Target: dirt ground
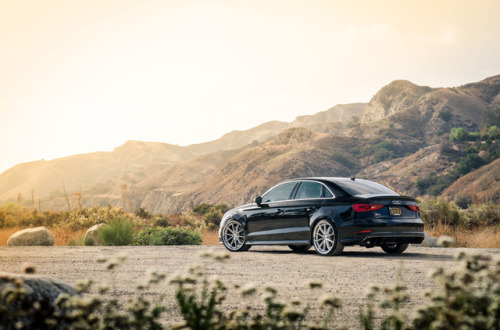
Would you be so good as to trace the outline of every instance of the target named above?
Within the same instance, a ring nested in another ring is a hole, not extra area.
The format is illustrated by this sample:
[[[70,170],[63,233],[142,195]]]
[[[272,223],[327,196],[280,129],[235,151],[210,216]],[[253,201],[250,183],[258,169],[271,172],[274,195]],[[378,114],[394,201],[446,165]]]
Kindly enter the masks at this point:
[[[186,267],[196,263],[202,265],[208,276],[217,275],[230,289],[223,308],[232,309],[238,306],[252,305],[257,310],[262,308],[261,299],[262,291],[250,300],[241,298],[234,287],[252,283],[260,289],[269,284],[278,290],[280,299],[287,300],[298,298],[302,301],[302,305],[318,306],[318,297],[325,293],[331,293],[342,299],[343,306],[335,315],[335,325],[354,329],[359,328],[358,317],[358,308],[365,301],[365,293],[371,284],[387,286],[397,283],[399,277],[407,286],[411,297],[406,309],[409,316],[426,301],[423,295],[425,291],[434,288],[436,284],[428,275],[431,270],[441,266],[447,269],[453,268],[459,263],[453,259],[459,249],[411,247],[400,256],[390,256],[384,253],[378,248],[369,249],[357,247],[348,247],[340,257],[319,257],[312,249],[306,253],[293,253],[286,247],[253,247],[250,251],[230,254],[231,258],[223,262],[198,258],[199,253],[212,249],[217,253],[227,251],[221,246],[168,246],[146,247],[58,247],[0,247],[0,271],[18,273],[22,272],[23,265],[30,264],[35,266],[38,274],[55,277],[72,284],[90,277],[98,283],[106,282],[115,288],[109,295],[117,296],[124,301],[134,293],[136,285],[144,281],[146,271],[153,269],[170,276],[176,273],[184,273]],[[165,296],[164,303],[169,309],[164,319],[165,323],[171,325],[181,321],[174,302],[175,287],[165,282],[147,292],[154,299]],[[111,273],[105,269],[104,265],[95,261],[98,256],[113,257],[124,253],[128,259],[115,272]],[[322,281],[323,287],[320,291],[313,291],[306,286],[309,280]],[[468,251],[486,253],[500,257],[500,249],[467,249]]]

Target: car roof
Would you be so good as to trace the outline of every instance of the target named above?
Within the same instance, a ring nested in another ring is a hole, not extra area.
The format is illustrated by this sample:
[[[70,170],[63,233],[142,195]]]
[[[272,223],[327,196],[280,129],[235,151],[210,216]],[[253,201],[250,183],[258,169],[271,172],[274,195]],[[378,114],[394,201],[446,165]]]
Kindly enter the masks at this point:
[[[305,180],[311,180],[320,181],[324,182],[325,181],[334,183],[340,181],[347,181],[352,180],[351,178],[341,177],[305,177],[301,178],[297,178],[289,180],[287,181],[291,181],[298,180],[296,181]],[[355,180],[364,181],[368,181],[370,180],[356,179]]]

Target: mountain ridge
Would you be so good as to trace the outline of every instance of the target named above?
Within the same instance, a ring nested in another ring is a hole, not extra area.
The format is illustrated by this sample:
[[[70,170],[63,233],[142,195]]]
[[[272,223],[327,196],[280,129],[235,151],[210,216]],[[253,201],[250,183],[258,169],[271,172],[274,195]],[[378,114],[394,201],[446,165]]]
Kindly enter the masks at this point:
[[[415,182],[424,175],[444,175],[452,170],[459,160],[460,151],[448,154],[441,151],[450,129],[460,127],[477,132],[485,123],[485,113],[493,111],[500,105],[500,74],[477,82],[455,87],[432,88],[417,85],[405,80],[397,80],[381,88],[368,103],[342,104],[312,115],[300,116],[290,123],[275,121],[267,122],[247,130],[228,132],[217,140],[186,146],[181,146],[158,142],[128,141],[111,152],[100,152],[70,156],[48,161],[41,161],[19,164],[0,174],[0,202],[16,201],[20,193],[24,205],[30,205],[30,196],[34,193],[48,209],[67,209],[66,197],[79,191],[85,206],[108,205],[123,205],[123,189],[127,189],[127,195],[133,210],[141,207],[156,212],[179,212],[199,203],[223,203],[232,206],[249,201],[278,181],[295,176],[362,176],[385,184],[396,190],[418,195]],[[493,190],[479,196],[484,199],[498,199],[497,185],[492,184]],[[494,167],[475,169],[484,171],[481,176],[491,178]],[[442,194],[452,199],[457,197],[451,188]]]

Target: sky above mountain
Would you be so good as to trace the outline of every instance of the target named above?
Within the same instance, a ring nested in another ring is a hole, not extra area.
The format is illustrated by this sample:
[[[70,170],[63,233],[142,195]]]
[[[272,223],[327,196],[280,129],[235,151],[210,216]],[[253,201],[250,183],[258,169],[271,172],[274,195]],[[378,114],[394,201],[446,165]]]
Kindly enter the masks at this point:
[[[292,121],[296,116],[316,113],[338,104],[368,101],[383,86],[396,79],[407,79],[414,83],[433,87],[454,86],[477,81],[500,73],[500,19],[500,2],[496,0],[472,1],[399,1],[391,0],[369,1],[228,1],[181,0],[177,1],[85,0],[70,1],[0,0],[0,172],[20,162],[57,158],[73,154],[112,149],[128,140],[156,141],[184,145],[213,140],[232,130],[249,128],[270,120]]]

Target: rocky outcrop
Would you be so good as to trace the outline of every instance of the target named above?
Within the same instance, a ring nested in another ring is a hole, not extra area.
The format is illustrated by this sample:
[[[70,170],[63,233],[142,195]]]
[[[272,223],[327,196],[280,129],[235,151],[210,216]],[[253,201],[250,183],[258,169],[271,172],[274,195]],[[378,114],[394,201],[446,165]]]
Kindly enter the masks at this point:
[[[53,246],[55,243],[55,238],[52,234],[47,228],[43,227],[37,227],[35,228],[30,228],[19,231],[15,233],[9,237],[7,242],[7,246]]]
[[[431,88],[424,86],[419,86],[405,80],[396,80],[381,89],[370,101],[366,108],[362,118],[362,122],[368,122],[380,120],[388,116],[408,109],[423,95],[432,91]]]
[[[55,278],[36,275],[24,275],[0,272],[0,292],[4,292],[7,290],[13,290],[20,289],[25,290],[26,293],[25,302],[32,304],[41,301],[47,302],[52,305],[60,294],[76,295],[78,293],[74,287],[60,280]]]
[[[93,226],[88,229],[85,235],[85,243],[89,245],[101,245],[101,242],[98,231],[102,226],[106,226],[102,222],[101,224],[97,224]]]

